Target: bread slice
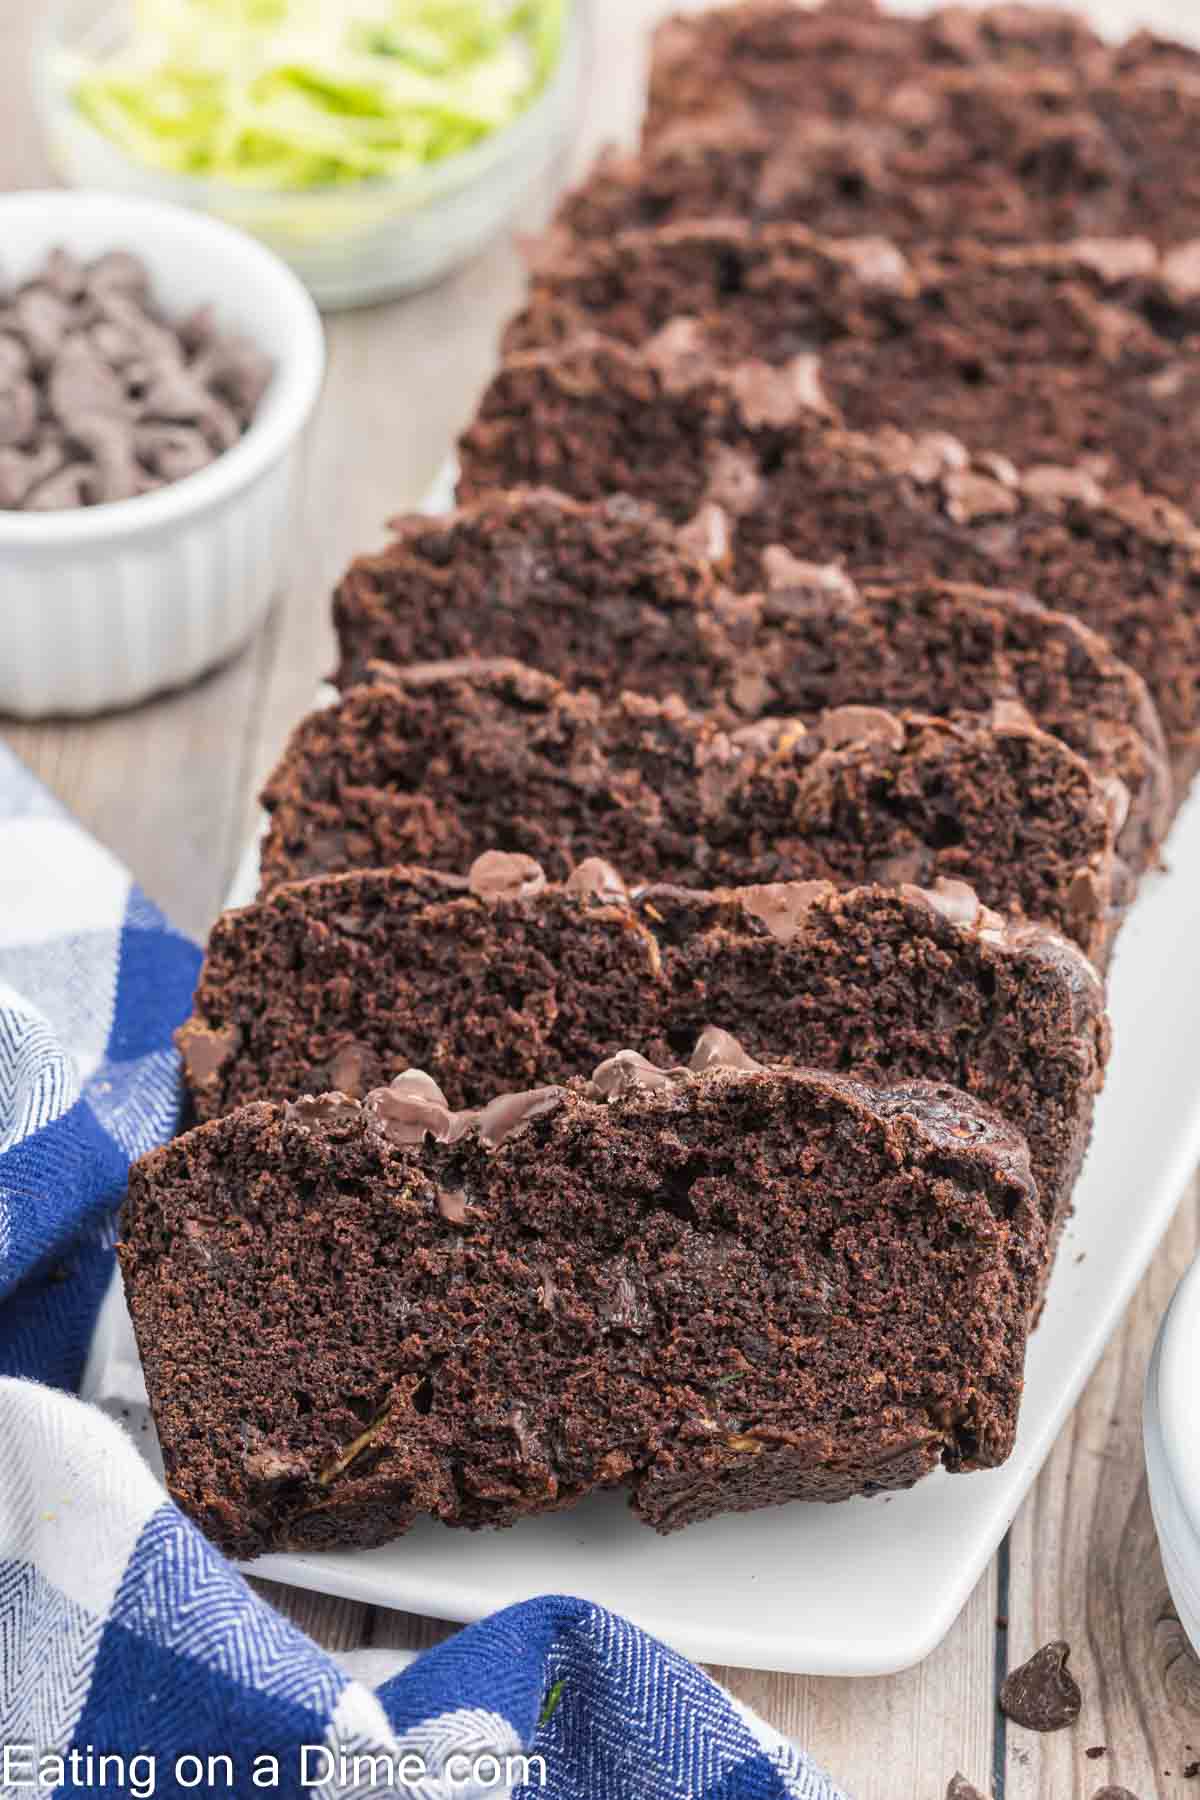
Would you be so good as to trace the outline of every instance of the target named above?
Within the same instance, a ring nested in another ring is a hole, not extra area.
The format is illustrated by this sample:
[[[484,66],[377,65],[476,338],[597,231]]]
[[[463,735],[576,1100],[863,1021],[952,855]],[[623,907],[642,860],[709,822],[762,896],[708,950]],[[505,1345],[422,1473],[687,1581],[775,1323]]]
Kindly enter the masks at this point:
[[[504,1526],[606,1488],[627,1488],[637,1516],[660,1530],[793,1499],[834,1500],[908,1486],[939,1463],[954,1471],[996,1466],[1013,1447],[1028,1319],[1045,1246],[1024,1147],[1011,1128],[955,1090],[918,1083],[883,1091],[827,1074],[756,1070],[726,1039],[699,1047],[706,1073],[656,1070],[629,1051],[599,1067],[593,1082],[499,1097],[475,1115],[454,1114],[419,1071],[357,1103],[338,1095],[251,1106],[182,1136],[132,1169],[120,1258],[172,1497],[230,1554],[386,1543],[424,1514],[456,1526]]]
[[[367,678],[374,660],[403,665],[471,656],[512,657],[547,670],[571,686],[612,696],[625,688],[663,698],[677,692],[692,706],[713,705],[724,648],[713,604],[721,590],[714,567],[655,510],[618,495],[583,504],[547,489],[494,492],[444,518],[418,514],[393,520],[394,539],[383,551],[355,558],[335,591],[332,611],[339,644],[338,686],[345,689]]]
[[[813,721],[763,720],[730,733],[675,701],[659,702],[628,694],[611,703],[573,693],[546,676],[515,664],[426,664],[354,690],[300,723],[262,797],[271,818],[262,853],[262,892],[309,874],[406,863],[460,873],[483,848],[521,852],[538,860],[554,881],[589,854],[605,857],[640,880],[706,886],[823,878],[842,886],[953,876],[971,881],[986,904],[1052,925],[1102,962],[1133,889],[1115,847],[1122,816],[1109,789],[1074,752],[1033,725],[1023,708],[999,703],[990,716],[932,717],[865,707],[836,708]]]
[[[1139,67],[1151,59],[1195,61],[1181,46],[1146,44],[1137,39],[1113,52],[1077,12],[1050,6],[949,6],[909,18],[867,0],[828,0],[814,8],[787,0],[744,0],[740,3],[672,16],[659,25],[653,39],[645,133],[648,143],[718,119],[731,125],[748,119],[779,134],[803,117],[846,119],[877,115],[899,88],[924,84],[942,69],[1008,69],[1030,80],[1048,68],[1074,81],[1114,65]]]
[[[640,153],[607,153],[558,209],[553,230],[586,239],[611,239],[621,231],[717,217],[797,223],[832,237],[878,235],[904,246],[956,239],[967,225],[971,238],[994,243],[1056,242],[1078,238],[1144,237],[1165,248],[1200,235],[1200,186],[1192,157],[1200,123],[1200,61],[1188,64],[1120,69],[1101,61],[1083,76],[1057,68],[1020,71],[1000,65],[917,67],[864,112],[839,116],[808,97],[776,123],[750,106],[711,110],[663,128]]]
[[[1139,872],[1153,862],[1172,815],[1172,787],[1162,729],[1144,684],[1100,638],[1066,615],[1048,612],[1024,595],[932,580],[899,580],[860,591],[838,566],[802,563],[777,546],[768,560],[772,593],[731,601],[708,563],[687,550],[663,520],[621,498],[585,506],[552,494],[516,491],[486,497],[446,519],[408,518],[387,550],[354,562],[334,596],[343,688],[361,680],[379,659],[402,665],[484,655],[518,657],[576,687],[614,698],[626,689],[663,698],[673,694],[732,723],[779,714],[807,719],[831,707],[859,703],[932,712],[989,711],[997,699],[1018,699],[1039,725],[1081,753],[1098,773],[1116,778],[1128,797],[1120,853]]]
[[[818,592],[843,572],[861,583],[934,577],[1031,593],[1048,609],[1072,615],[1100,635],[1147,684],[1165,730],[1178,801],[1200,763],[1200,531],[1177,506],[1135,488],[1106,489],[1084,469],[1045,465],[1022,470],[1001,457],[972,456],[962,441],[944,433],[848,432],[812,411],[789,378],[751,364],[725,373],[688,351],[686,332],[674,355],[665,343],[643,353],[591,336],[558,351],[517,354],[501,366],[460,446],[464,499],[513,481],[546,480],[584,500],[622,488],[655,503],[694,546],[714,558],[730,586],[745,593],[795,583],[794,560],[829,571],[800,584]]]
[[[964,883],[842,890],[820,883],[780,884],[711,892],[656,885],[631,893],[612,866],[592,858],[555,885],[527,858],[492,851],[477,859],[467,878],[404,867],[311,878],[221,917],[214,926],[191,1017],[177,1036],[197,1117],[206,1121],[251,1102],[337,1089],[358,1100],[412,1066],[428,1070],[455,1106],[479,1104],[497,1090],[563,1081],[635,1042],[661,1067],[678,1061],[709,1026],[731,1031],[758,1060],[849,1072],[887,1085],[922,1078],[956,1085],[997,1110],[1026,1138],[1051,1243],[1058,1235],[1087,1143],[1110,1044],[1102,983],[1079,949],[1054,932],[991,913]]]
[[[1200,504],[1200,277],[1191,245],[1160,255],[1142,238],[1005,248],[962,242],[908,255],[884,239],[821,239],[800,227],[700,222],[626,234],[539,262],[528,306],[505,333],[508,350],[547,346],[589,329],[637,346],[681,320],[693,325],[698,351],[724,366],[754,358],[804,384],[816,404],[853,429],[910,428],[950,431],[976,451],[1000,454],[1022,468],[1045,463],[1079,467],[1107,481],[1134,481],[1197,514]]]

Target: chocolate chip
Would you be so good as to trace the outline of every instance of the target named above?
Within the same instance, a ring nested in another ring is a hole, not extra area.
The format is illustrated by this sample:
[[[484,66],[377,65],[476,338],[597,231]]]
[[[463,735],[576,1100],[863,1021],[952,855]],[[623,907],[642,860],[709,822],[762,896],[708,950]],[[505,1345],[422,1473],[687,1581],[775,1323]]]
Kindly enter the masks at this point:
[[[894,714],[879,708],[862,705],[847,705],[826,711],[816,722],[815,729],[826,747],[833,749],[856,743],[863,743],[901,750],[905,742],[905,729],[902,721]]]
[[[57,355],[72,321],[72,308],[59,296],[47,288],[31,284],[16,297],[13,310],[15,328],[19,331],[35,368],[45,368]]]
[[[947,516],[956,523],[972,525],[984,519],[1008,516],[1018,511],[1019,501],[1010,484],[967,470],[949,473],[943,481]]]
[[[1153,277],[1158,270],[1159,256],[1154,246],[1147,238],[1117,238],[1075,239],[1070,246],[1070,253],[1073,260],[1095,271],[1104,283],[1114,285],[1132,279]]]
[[[439,1188],[436,1192],[436,1204],[443,1219],[456,1225],[466,1225],[468,1213],[466,1193],[462,1190],[445,1190]]]
[[[124,384],[112,368],[86,339],[75,337],[65,342],[49,374],[47,392],[50,408],[63,427],[73,432],[82,420],[98,417],[114,420],[128,419],[131,411]]]
[[[1101,894],[1096,875],[1092,870],[1084,868],[1076,871],[1072,878],[1067,894],[1066,901],[1068,912],[1078,931],[1083,934],[1092,920],[1098,917],[1101,909]]]
[[[30,458],[19,450],[9,447],[0,449],[0,508],[10,509],[18,508],[39,477],[33,473]],[[0,399],[0,410],[4,401]]]
[[[219,1072],[240,1047],[242,1033],[236,1025],[220,1028],[210,1028],[196,1021],[189,1021],[180,1028],[176,1036],[176,1043],[182,1058],[188,1082],[193,1085],[202,1085]]]
[[[1138,1797],[1125,1787],[1116,1785],[1107,1785],[1095,1793],[1091,1800],[1138,1800]]]
[[[865,285],[886,288],[893,291],[902,292],[912,288],[912,274],[910,265],[904,255],[887,238],[868,236],[839,242],[833,249],[837,259],[851,266],[857,280]]]
[[[187,353],[191,355],[211,347],[217,336],[216,310],[210,302],[195,308],[181,320],[177,328],[179,342]]]
[[[70,301],[77,300],[86,288],[86,274],[84,264],[64,247],[58,246],[50,251],[42,270],[40,279],[50,289],[64,299]]]
[[[76,444],[91,454],[94,465],[90,497],[96,502],[109,503],[133,497],[142,491],[143,475],[135,456],[132,430],[127,423],[99,415],[79,417],[71,431]]]
[[[26,376],[30,373],[31,365],[29,355],[20,339],[8,333],[0,333],[0,389],[9,382]]]
[[[287,1120],[306,1128],[316,1125],[328,1125],[356,1119],[361,1115],[361,1107],[355,1099],[342,1093],[330,1092],[316,1096],[302,1096],[287,1106],[285,1114]]]
[[[766,757],[776,756],[782,744],[786,750],[790,723],[763,717],[739,727],[732,734],[715,733],[708,741],[697,746],[696,756],[702,767],[705,761],[734,768],[737,760],[734,750],[743,750]],[[805,735],[805,727],[797,725],[795,729],[799,736]]]
[[[527,855],[491,850],[480,855],[471,866],[468,876],[469,891],[477,897],[486,900],[530,898],[543,891],[547,885],[544,871],[539,863]]]
[[[716,443],[710,449],[707,486],[704,498],[704,504],[712,504],[737,517],[753,510],[760,500],[763,490],[763,482],[756,459],[746,451],[727,444]]]
[[[497,1148],[510,1135],[531,1120],[556,1110],[562,1103],[565,1090],[557,1085],[530,1091],[499,1096],[473,1117],[473,1126],[481,1141],[489,1148]]]
[[[252,416],[260,404],[271,381],[273,370],[271,360],[254,345],[242,338],[219,339],[209,326],[207,345],[202,356],[192,365],[192,372],[224,399],[238,416]]]
[[[243,1461],[243,1467],[248,1480],[257,1487],[272,1487],[304,1479],[309,1472],[308,1464],[300,1454],[263,1449],[248,1454]]]
[[[835,563],[820,564],[800,559],[780,543],[766,546],[762,554],[763,573],[769,590],[797,590],[827,604],[829,597],[850,600],[857,598],[858,589],[842,567]]]
[[[389,1085],[391,1092],[405,1096],[413,1096],[421,1098],[443,1107],[448,1107],[448,1102],[443,1091],[435,1080],[422,1069],[410,1068],[397,1075]]]
[[[810,353],[796,357],[783,369],[761,361],[748,360],[739,364],[730,375],[729,382],[744,423],[751,429],[766,427],[781,429],[793,425],[808,411],[830,412],[829,403],[820,386],[819,360]]]
[[[945,1800],[987,1800],[987,1796],[979,1789],[972,1784],[960,1773],[956,1773],[951,1779],[947,1787]]]
[[[682,315],[670,319],[643,344],[643,354],[646,361],[658,373],[666,392],[686,391],[692,384],[697,373],[704,368],[706,360],[704,332],[700,320]]]
[[[584,860],[569,873],[566,883],[567,891],[575,894],[592,895],[610,902],[627,902],[629,898],[628,890],[618,871],[603,858],[593,857]]]
[[[66,510],[87,504],[90,498],[90,469],[86,464],[74,463],[62,469],[59,473],[40,483],[27,494],[24,503],[25,510],[34,511]]]
[[[701,1033],[689,1063],[690,1070],[698,1073],[722,1069],[752,1072],[762,1070],[765,1066],[749,1055],[735,1036],[720,1028],[709,1026]]]
[[[195,424],[208,416],[212,400],[205,386],[183,367],[168,367],[158,371],[142,398],[142,410],[148,416],[173,423]]]
[[[833,894],[835,890],[830,882],[811,881],[761,884],[732,890],[732,895],[751,916],[757,918],[775,938],[784,943],[789,942],[799,934],[813,905]]]
[[[1026,471],[1022,479],[1022,490],[1027,497],[1046,507],[1055,507],[1074,501],[1089,507],[1098,507],[1103,501],[1103,490],[1093,476],[1084,469],[1061,467],[1050,465],[1039,465]]]
[[[39,485],[63,468],[69,460],[68,451],[63,443],[47,436],[36,449],[26,452],[11,448],[0,449],[0,506],[18,506]]]
[[[1033,737],[1038,735],[1039,728],[1035,719],[1020,700],[1007,696],[1000,696],[992,702],[989,718],[989,722],[993,730],[1006,736]]]
[[[134,434],[134,443],[138,456],[146,466],[169,482],[181,479],[208,465],[212,460],[212,450],[202,433],[188,426],[154,425],[138,428]]]
[[[947,433],[931,432],[922,434],[911,440],[895,437],[883,440],[884,446],[889,452],[889,461],[902,473],[907,474],[920,485],[928,486],[954,472],[968,469],[970,459],[968,451],[961,441]]]
[[[617,1098],[636,1091],[662,1091],[678,1085],[685,1078],[686,1072],[679,1069],[663,1069],[652,1063],[644,1056],[632,1050],[624,1050],[601,1063],[593,1072],[592,1083],[599,1097],[606,1099]]]
[[[924,900],[929,906],[955,925],[969,928],[976,924],[983,909],[975,890],[965,882],[940,876],[930,888],[922,889],[907,888],[907,892]]]
[[[0,392],[0,446],[15,446],[27,443],[33,434],[37,420],[38,405],[36,392],[31,381],[16,376]]]
[[[1017,1724],[1041,1732],[1060,1730],[1074,1723],[1081,1711],[1082,1699],[1078,1685],[1067,1669],[1070,1647],[1065,1641],[1059,1640],[1046,1644],[1023,1665],[1008,1675],[1000,1690],[1000,1706],[1004,1713]]]
[[[398,1146],[409,1147],[420,1145],[428,1135],[441,1142],[449,1142],[459,1134],[455,1128],[462,1115],[453,1114],[443,1092],[434,1080],[422,1070],[410,1069],[397,1076],[389,1086],[372,1090],[363,1104],[368,1116],[390,1141]]]
[[[370,1119],[390,1142],[401,1147],[414,1147],[422,1144],[427,1135],[441,1142],[450,1142],[452,1119],[449,1109],[417,1096],[408,1097],[394,1094],[389,1088],[379,1088],[368,1094],[363,1106]]]
[[[114,291],[140,299],[149,291],[149,272],[142,259],[127,250],[113,250],[102,255],[91,263],[87,272],[89,287],[95,292]]]

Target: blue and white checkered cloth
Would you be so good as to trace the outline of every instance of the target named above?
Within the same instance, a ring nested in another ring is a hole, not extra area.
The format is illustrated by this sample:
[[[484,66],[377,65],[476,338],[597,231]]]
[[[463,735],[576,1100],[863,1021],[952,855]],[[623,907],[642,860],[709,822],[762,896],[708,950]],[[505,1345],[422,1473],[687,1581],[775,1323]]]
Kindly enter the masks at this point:
[[[537,1794],[576,1800],[841,1800],[825,1777],[682,1658],[601,1607],[566,1598],[533,1599],[471,1627],[376,1688],[357,1678],[269,1608],[172,1504],[120,1425],[73,1397],[113,1261],[114,1218],[130,1160],[168,1136],[179,1122],[180,1089],[170,1033],[187,1013],[200,956],[4,750],[0,747],[0,1798],[33,1792],[139,1799],[191,1793],[317,1795],[323,1800],[401,1793],[426,1800]]]

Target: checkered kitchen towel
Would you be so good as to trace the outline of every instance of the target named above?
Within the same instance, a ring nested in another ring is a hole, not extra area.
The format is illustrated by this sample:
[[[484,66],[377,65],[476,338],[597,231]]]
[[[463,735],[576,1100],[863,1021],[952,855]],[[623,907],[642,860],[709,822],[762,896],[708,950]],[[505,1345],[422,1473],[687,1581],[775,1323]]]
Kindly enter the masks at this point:
[[[568,1800],[841,1800],[826,1779],[684,1660],[600,1607],[565,1598],[534,1599],[471,1627],[375,1689],[350,1674],[263,1603],[167,1499],[121,1427],[64,1392],[77,1386],[100,1300],[113,1269],[113,1221],[130,1159],[171,1134],[181,1101],[170,1032],[188,1012],[199,952],[170,928],[109,854],[88,839],[0,747],[0,1794],[111,1795],[120,1800],[191,1794],[364,1796],[397,1793],[448,1800],[542,1794]]]

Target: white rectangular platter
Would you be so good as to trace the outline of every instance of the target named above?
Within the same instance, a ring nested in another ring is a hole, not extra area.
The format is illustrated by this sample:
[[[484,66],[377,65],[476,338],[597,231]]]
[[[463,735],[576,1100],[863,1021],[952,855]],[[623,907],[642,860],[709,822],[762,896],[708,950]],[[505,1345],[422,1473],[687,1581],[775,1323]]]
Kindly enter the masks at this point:
[[[623,1613],[695,1659],[773,1670],[841,1675],[890,1673],[924,1658],[947,1632],[1014,1516],[1132,1294],[1200,1158],[1200,789],[1181,816],[1167,848],[1169,874],[1150,877],[1119,940],[1110,991],[1116,1049],[1044,1316],[1031,1343],[1019,1438],[1014,1455],[1001,1470],[952,1477],[939,1472],[905,1494],[830,1507],[798,1504],[712,1521],[664,1539],[636,1523],[616,1494],[494,1534],[452,1531],[427,1523],[385,1549],[266,1557],[252,1571],[288,1584],[465,1622],[521,1599],[547,1592],[573,1593]],[[86,1380],[90,1397],[128,1407],[145,1396],[122,1303],[114,1292]],[[237,899],[253,888],[253,869],[245,868]],[[134,1432],[145,1449],[151,1434]]]

